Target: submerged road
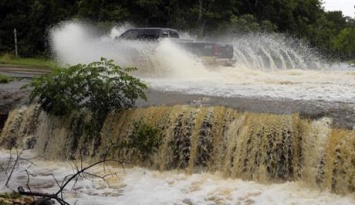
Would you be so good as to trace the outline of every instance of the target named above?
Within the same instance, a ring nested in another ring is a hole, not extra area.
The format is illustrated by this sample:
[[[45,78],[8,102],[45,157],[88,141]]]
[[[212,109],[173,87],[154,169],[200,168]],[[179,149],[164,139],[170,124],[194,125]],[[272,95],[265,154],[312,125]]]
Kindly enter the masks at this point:
[[[138,100],[137,106],[142,107],[165,105],[169,106],[178,105],[207,106],[224,106],[234,108],[241,112],[265,113],[282,114],[286,114],[299,113],[303,117],[311,119],[318,119],[324,117],[329,117],[333,119],[333,126],[336,127],[350,129],[355,129],[355,104],[348,104],[340,102],[304,101],[306,100],[279,100],[263,98],[233,97],[220,97],[197,95],[191,95],[174,92],[164,92],[152,90],[146,92],[148,99],[147,101]]]
[[[298,113],[305,118],[316,119],[323,117],[329,117],[333,119],[333,126],[336,127],[351,129],[355,129],[355,104],[352,104],[340,102],[328,102],[313,100],[286,100],[282,99],[278,100],[266,98],[236,97],[220,97],[201,95],[197,95],[185,94],[177,92],[166,92],[148,89],[146,93],[148,101],[138,100],[136,104],[139,107],[157,106],[164,105],[168,106],[179,105],[204,106],[224,106],[234,108],[241,112],[269,113],[280,114],[287,114]],[[49,71],[45,69],[38,69],[19,67],[8,67],[0,66],[0,73],[11,76],[20,78],[20,80],[4,84],[0,84],[0,114],[9,112],[9,111],[17,106],[28,103],[27,97],[30,91],[21,89],[22,86],[29,82],[30,78],[41,75]]]

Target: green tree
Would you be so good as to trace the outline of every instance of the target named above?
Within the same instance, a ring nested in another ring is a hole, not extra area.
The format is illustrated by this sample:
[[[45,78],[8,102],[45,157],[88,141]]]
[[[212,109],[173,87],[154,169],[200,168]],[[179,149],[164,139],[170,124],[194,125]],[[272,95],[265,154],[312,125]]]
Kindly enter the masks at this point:
[[[345,28],[336,36],[332,42],[333,49],[337,52],[339,52],[343,58],[347,59],[351,59],[355,58],[355,28]]]
[[[250,14],[246,14],[239,17],[235,16],[231,18],[231,24],[230,28],[232,33],[244,34],[252,32],[272,32],[276,30],[276,25],[272,24],[270,21],[266,20],[260,23],[257,22],[254,16]]]

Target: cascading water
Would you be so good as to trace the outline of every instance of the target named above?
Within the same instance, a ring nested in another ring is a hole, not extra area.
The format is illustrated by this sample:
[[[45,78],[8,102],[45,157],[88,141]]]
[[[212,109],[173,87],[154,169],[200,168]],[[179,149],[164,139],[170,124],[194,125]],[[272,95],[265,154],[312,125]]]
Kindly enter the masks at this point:
[[[150,160],[146,161],[136,152],[131,152],[126,148],[116,149],[109,153],[112,158],[123,160],[128,163],[164,171],[178,169],[184,169],[187,173],[212,172],[220,172],[226,177],[237,178],[265,183],[277,183],[300,180],[309,185],[343,194],[355,192],[355,169],[353,165],[355,161],[355,131],[334,129],[330,127],[331,122],[328,118],[312,121],[300,118],[297,114],[285,115],[242,113],[230,108],[218,107],[165,106],[134,109],[108,115],[99,136],[89,139],[83,130],[93,116],[88,113],[77,113],[68,118],[50,117],[44,113],[40,114],[37,108],[33,107],[13,111],[2,134],[1,145],[9,145],[15,142],[21,144],[25,136],[35,136],[37,140],[36,150],[50,159],[79,159],[83,150],[86,157],[96,159],[105,154],[110,144],[119,144],[126,140],[132,131],[134,122],[140,121],[161,129],[162,143],[156,153],[150,156]],[[18,117],[18,112],[27,113],[23,116],[33,116],[32,118]],[[14,135],[21,136],[14,139]]]

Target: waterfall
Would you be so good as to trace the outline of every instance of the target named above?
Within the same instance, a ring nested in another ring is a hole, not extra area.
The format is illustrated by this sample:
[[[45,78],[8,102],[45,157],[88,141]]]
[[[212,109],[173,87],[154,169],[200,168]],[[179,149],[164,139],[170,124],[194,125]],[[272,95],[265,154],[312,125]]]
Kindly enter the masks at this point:
[[[33,106],[16,109],[11,112],[3,130],[0,140],[2,146],[9,146],[17,142],[17,147],[25,143],[24,139],[30,136],[35,137],[37,141],[35,149],[38,153],[43,153],[49,159],[78,159],[83,149],[87,160],[96,159],[106,153],[108,147],[113,144],[125,141],[132,131],[134,122],[143,122],[161,130],[162,141],[157,152],[149,156],[149,160],[143,160],[136,152],[132,152],[125,148],[115,149],[110,152],[110,157],[122,160],[128,163],[162,171],[169,170],[185,170],[188,174],[202,172],[221,173],[227,178],[237,178],[256,181],[262,183],[279,183],[289,181],[301,181],[310,186],[343,194],[355,192],[355,150],[355,131],[351,130],[330,128],[331,120],[327,118],[321,118],[317,120],[303,119],[297,114],[275,114],[240,112],[231,108],[218,106],[206,107],[199,107],[176,105],[132,109],[119,112],[112,112],[107,116],[97,137],[89,138],[84,131],[91,119],[96,118],[92,114],[83,112],[74,113],[69,117],[58,117],[50,116]]]

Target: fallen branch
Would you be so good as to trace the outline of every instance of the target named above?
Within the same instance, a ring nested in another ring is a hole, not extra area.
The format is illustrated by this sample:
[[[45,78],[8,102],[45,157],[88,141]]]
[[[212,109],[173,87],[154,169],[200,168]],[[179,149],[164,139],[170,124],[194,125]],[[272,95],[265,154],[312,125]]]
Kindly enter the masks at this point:
[[[2,166],[5,165],[5,162],[1,164],[1,171],[4,171],[5,174],[8,175],[5,185],[8,189],[9,187],[9,183],[12,177],[13,173],[17,166],[20,161],[25,161],[31,164],[26,168],[26,170],[31,166],[35,164],[30,160],[37,158],[41,156],[37,156],[32,158],[25,158],[21,157],[24,151],[26,151],[26,149],[21,150],[20,153],[16,148],[16,157],[13,161],[12,151],[11,153],[12,150],[10,150],[10,155],[8,160],[7,161],[6,169]]]
[[[21,185],[18,189],[19,194],[27,196],[40,197],[44,198],[43,199],[42,201],[50,201],[48,200],[53,199],[55,200],[62,205],[70,205],[69,203],[58,197],[58,195],[54,194],[43,193],[39,192],[25,191],[23,187]]]
[[[58,202],[59,204],[64,205],[70,205],[69,203],[64,200],[63,194],[64,190],[71,181],[75,180],[75,184],[79,177],[85,178],[85,175],[90,176],[104,180],[107,184],[109,184],[105,177],[113,175],[117,173],[112,173],[101,176],[87,172],[89,169],[100,164],[110,162],[116,162],[120,163],[123,168],[123,164],[121,161],[117,160],[111,160],[113,159],[108,160],[104,159],[104,160],[99,161],[92,164],[86,167],[82,167],[82,160],[81,163],[81,168],[80,168],[76,166],[76,171],[73,175],[69,175],[65,177],[61,185],[59,183],[57,179],[52,175],[56,183],[59,187],[59,189],[56,193],[52,194],[47,193],[35,192],[31,191],[30,187],[29,186],[29,180],[28,178],[27,185],[29,191],[25,191],[23,187],[22,186],[18,187],[18,191],[21,195],[37,197],[41,197],[44,199],[41,201],[47,201],[54,200]],[[26,169],[27,175],[29,177],[28,171]]]
[[[10,173],[5,184],[5,185],[8,189],[8,184],[16,167],[18,162],[19,162],[20,156],[23,152],[25,150],[23,150],[19,153],[18,154],[18,150],[16,150],[17,154],[17,156],[15,160],[14,164],[11,169]],[[11,158],[11,154],[10,153],[9,164],[12,163],[10,162]]]

